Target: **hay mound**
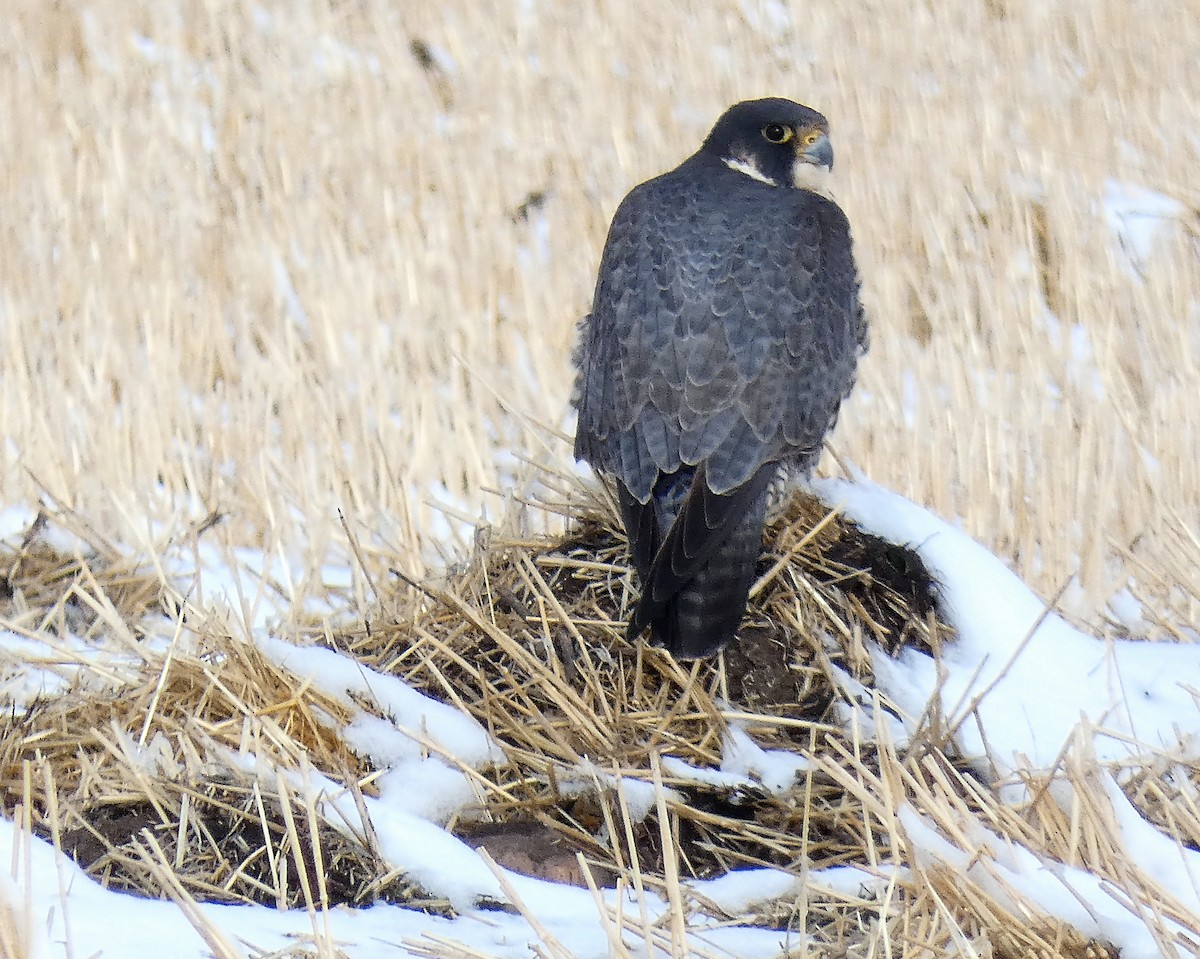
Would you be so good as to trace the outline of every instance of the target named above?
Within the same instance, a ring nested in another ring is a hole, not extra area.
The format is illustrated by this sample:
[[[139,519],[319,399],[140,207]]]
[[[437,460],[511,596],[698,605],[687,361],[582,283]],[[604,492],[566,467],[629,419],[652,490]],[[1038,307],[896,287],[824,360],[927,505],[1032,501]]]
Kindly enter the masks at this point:
[[[839,711],[855,681],[871,685],[865,638],[894,650],[909,642],[936,648],[949,634],[936,615],[935,588],[917,554],[864,533],[806,494],[797,494],[766,532],[767,544],[740,641],[713,661],[685,664],[641,643],[630,645],[623,636],[632,595],[623,536],[613,511],[597,503],[559,541],[494,537],[478,550],[468,568],[442,586],[407,590],[380,621],[340,640],[356,657],[474,715],[503,747],[509,762],[490,771],[485,822],[460,822],[460,832],[515,868],[553,877],[572,872],[578,851],[604,876],[619,875],[630,866],[631,843],[643,869],[662,872],[663,853],[654,816],[626,825],[618,783],[652,782],[660,759],[687,877],[707,878],[747,865],[795,868],[864,861],[864,851],[883,841],[887,830],[822,769],[818,758],[869,753],[872,747],[850,741]],[[745,734],[756,748],[788,751],[800,773],[794,784],[775,782],[773,768],[754,753],[739,765],[728,761]],[[528,849],[542,843],[544,867],[526,861]]]
[[[926,956],[969,938],[986,939],[997,956],[1112,954],[1021,898],[920,860],[900,822],[899,809],[920,810],[926,825],[975,862],[979,826],[1059,860],[1121,876],[1105,836],[1109,826],[1094,766],[1065,764],[1058,774],[1082,797],[1078,816],[1066,816],[1043,781],[1030,783],[1034,800],[1023,810],[1003,805],[954,755],[945,736],[929,728],[898,756],[884,728],[895,718],[873,686],[867,640],[893,651],[910,644],[935,651],[954,638],[937,614],[937,590],[915,553],[867,534],[799,493],[770,526],[741,641],[715,661],[682,665],[656,649],[624,640],[624,621],[633,595],[623,538],[610,503],[592,499],[554,506],[571,520],[565,536],[522,537],[495,530],[461,571],[435,582],[404,582],[371,615],[344,628],[295,628],[294,642],[329,646],[475,716],[503,749],[505,760],[475,772],[480,804],[462,811],[449,827],[511,869],[563,882],[630,885],[662,891],[681,910],[804,933],[835,951],[892,943],[896,955]],[[37,521],[19,547],[0,552],[0,615],[14,640],[0,646],[0,679],[13,706],[0,721],[0,803],[4,813],[54,842],[104,884],[141,895],[293,907],[388,901],[449,916],[452,907],[388,865],[368,824],[360,833],[332,820],[305,776],[360,797],[373,795],[377,770],[341,738],[351,707],[272,661],[219,610],[195,608],[158,569],[148,571],[62,515],[78,542],[67,549]],[[746,906],[734,913],[679,884],[750,866],[774,866],[798,876],[839,863],[886,876],[902,865],[910,878],[871,893],[801,885],[802,893]],[[1146,771],[1130,798],[1190,842],[1200,838],[1196,822],[1174,813],[1161,771]],[[59,687],[32,699],[22,678],[31,666],[56,679]]]

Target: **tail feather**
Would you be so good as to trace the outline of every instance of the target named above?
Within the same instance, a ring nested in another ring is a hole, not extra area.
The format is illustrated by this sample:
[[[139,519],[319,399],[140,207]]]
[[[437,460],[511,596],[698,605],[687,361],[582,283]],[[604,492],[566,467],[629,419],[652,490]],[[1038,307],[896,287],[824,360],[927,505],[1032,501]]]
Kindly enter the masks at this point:
[[[771,463],[756,472],[746,484],[726,493],[715,493],[708,487],[702,464],[696,470],[676,515],[665,517],[670,525],[663,534],[651,502],[643,505],[623,495],[622,506],[633,549],[634,563],[642,582],[642,594],[630,620],[629,636],[632,641],[649,625],[653,642],[681,658],[697,658],[711,655],[737,635],[761,550],[761,535],[767,506],[769,487],[778,467]],[[646,562],[651,545],[655,550],[652,561]]]
[[[658,550],[662,539],[658,529],[653,501],[644,504],[639,502],[622,484],[618,483],[619,502],[623,521],[629,543],[632,562],[642,584],[647,580],[654,557]]]

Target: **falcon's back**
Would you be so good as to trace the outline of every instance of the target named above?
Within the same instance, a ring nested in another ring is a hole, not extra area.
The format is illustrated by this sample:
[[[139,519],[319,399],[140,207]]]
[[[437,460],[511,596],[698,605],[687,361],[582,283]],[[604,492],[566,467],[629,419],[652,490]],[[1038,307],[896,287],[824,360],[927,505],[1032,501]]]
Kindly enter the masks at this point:
[[[832,200],[813,192],[771,178],[770,157],[753,157],[740,141],[722,142],[733,153],[726,157],[709,144],[674,170],[633,189],[614,216],[603,254],[591,314],[584,320],[578,354],[576,455],[617,480],[642,595],[631,623],[631,634],[651,624],[655,639],[680,655],[706,655],[735,635],[757,560],[768,486],[783,467],[809,471],[852,383],[866,333],[847,220]],[[791,101],[754,101],[776,111]],[[758,134],[754,115],[747,136]]]

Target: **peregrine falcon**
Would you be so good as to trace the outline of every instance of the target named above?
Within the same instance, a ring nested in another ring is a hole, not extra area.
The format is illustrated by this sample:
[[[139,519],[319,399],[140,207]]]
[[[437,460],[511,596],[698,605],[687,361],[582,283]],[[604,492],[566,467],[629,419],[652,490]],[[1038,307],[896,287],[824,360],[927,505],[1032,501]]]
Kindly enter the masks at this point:
[[[772,482],[787,472],[807,476],[819,458],[823,441],[854,381],[857,361],[867,342],[848,220],[834,201],[808,187],[811,172],[832,169],[833,155],[825,116],[791,100],[772,98],[737,103],[721,116],[697,153],[669,172],[633,188],[614,214],[602,257],[591,312],[581,323],[574,402],[579,412],[574,454],[614,480],[641,592],[627,629],[632,642],[649,626],[653,642],[680,658],[708,657],[736,636],[753,582]]]

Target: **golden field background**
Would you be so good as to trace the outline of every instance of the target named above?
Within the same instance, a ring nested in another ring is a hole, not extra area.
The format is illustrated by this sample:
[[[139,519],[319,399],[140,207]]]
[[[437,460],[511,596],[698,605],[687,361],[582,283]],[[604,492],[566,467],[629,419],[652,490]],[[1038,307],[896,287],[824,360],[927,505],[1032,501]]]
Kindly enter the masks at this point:
[[[45,501],[72,507],[103,535],[138,543],[220,511],[227,542],[281,551],[313,574],[349,531],[410,571],[455,545],[444,512],[497,515],[523,459],[569,462],[570,350],[577,318],[586,312],[608,217],[628,188],[689,155],[728,103],[756,95],[789,95],[830,117],[838,159],[833,188],[852,222],[874,332],[859,384],[832,441],[839,455],[874,480],[960,522],[1046,596],[1079,574],[1066,608],[1093,621],[1130,576],[1168,623],[1196,622],[1200,432],[1200,270],[1197,231],[1200,122],[1196,3],[1061,2],[656,4],[512,2],[77,3],[12,0],[0,21],[3,235],[0,239],[0,505]],[[1103,207],[1110,177],[1178,200],[1139,276],[1121,249]]]
[[[510,512],[537,483],[571,484],[570,353],[612,211],[631,186],[683,160],[733,100],[786,95],[821,109],[833,123],[836,193],[854,228],[873,340],[824,469],[852,468],[957,522],[1072,615],[1103,629],[1106,604],[1127,586],[1148,606],[1135,632],[1163,636],[1200,623],[1200,180],[1200,2],[1146,5],[1127,0],[677,4],[515,2],[8,0],[0,17],[0,601],[0,628],[31,642],[5,646],[18,681],[23,649],[44,648],[28,665],[66,679],[23,714],[15,700],[0,756],[4,817],[56,840],[97,811],[152,799],[183,856],[201,797],[227,806],[231,751],[259,755],[273,771],[316,768],[358,791],[378,772],[343,742],[342,716],[319,687],[267,659],[262,649],[313,642],[387,675],[408,676],[404,639],[433,620],[460,639],[485,618],[473,605],[423,607],[454,592],[388,591],[387,569],[414,577],[471,547],[470,519],[508,515],[497,541],[561,518]],[[1070,802],[1031,771],[1032,800],[1019,808],[953,767],[937,728],[901,756],[886,740],[852,744],[813,760],[847,798],[835,818],[864,826],[865,862],[912,869],[892,900],[851,904],[824,941],[919,957],[980,932],[978,954],[1023,955],[1012,943],[1047,942],[1045,955],[1105,955],[1090,943],[1065,951],[1066,922],[1038,923],[1040,905],[975,882],[1013,843],[1057,864],[1084,865],[1154,917],[1176,919],[1194,943],[1196,920],[1126,853],[1106,778],[1081,738],[1047,776],[1070,785]],[[1148,820],[1185,847],[1196,848],[1195,762],[1166,750],[1122,782]],[[940,868],[898,822],[903,806],[925,815],[974,865],[976,880]],[[1136,219],[1157,241],[1140,252],[1113,227],[1112,198],[1145,189],[1161,197]],[[172,772],[147,785],[141,754],[107,749],[109,733],[145,744],[153,730],[174,742]],[[652,741],[705,685],[674,667],[688,696],[642,716]],[[17,900],[0,902],[0,953],[40,954],[14,922]],[[123,853],[187,912],[187,892],[167,866]],[[257,821],[263,834],[299,802],[280,777]],[[4,508],[40,504],[60,512],[44,541]],[[258,583],[250,570],[259,551],[280,562]],[[270,639],[265,609],[296,612]],[[221,566],[201,550],[250,547]],[[194,548],[193,582],[176,564]]]

